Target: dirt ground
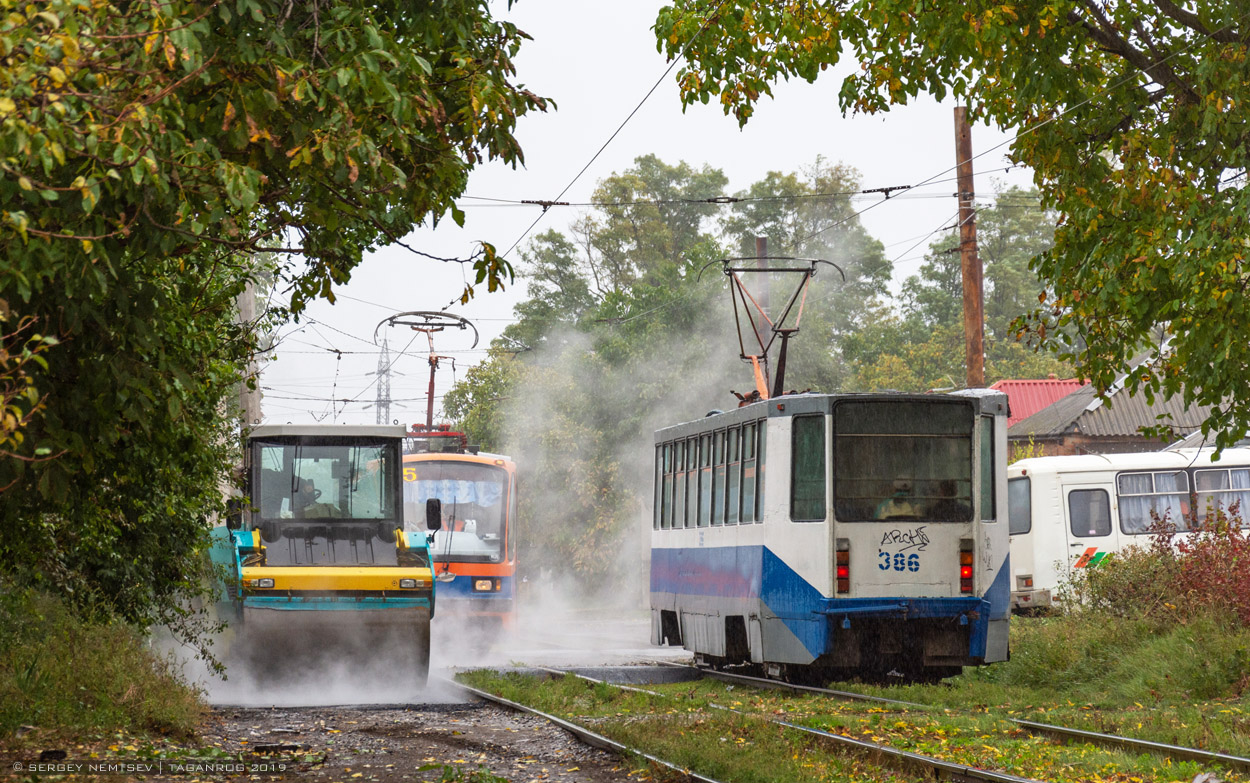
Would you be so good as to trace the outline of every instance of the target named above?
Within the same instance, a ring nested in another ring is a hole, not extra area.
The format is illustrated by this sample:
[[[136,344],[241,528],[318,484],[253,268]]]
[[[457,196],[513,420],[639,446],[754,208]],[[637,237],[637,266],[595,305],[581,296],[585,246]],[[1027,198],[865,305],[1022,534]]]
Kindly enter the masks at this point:
[[[631,770],[628,763],[613,754],[588,747],[546,721],[478,702],[459,704],[431,704],[403,708],[343,707],[264,709],[216,708],[204,727],[201,740],[230,752],[263,751],[278,745],[277,756],[297,759],[295,773],[261,779],[293,779],[319,781],[470,781],[474,783],[526,783],[533,781],[584,781],[590,783],[633,781],[648,777],[646,770]]]

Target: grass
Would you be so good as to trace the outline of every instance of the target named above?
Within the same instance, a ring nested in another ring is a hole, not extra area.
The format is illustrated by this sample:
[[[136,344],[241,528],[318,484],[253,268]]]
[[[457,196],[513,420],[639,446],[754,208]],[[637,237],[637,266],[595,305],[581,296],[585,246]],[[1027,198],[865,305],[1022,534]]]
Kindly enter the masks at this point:
[[[83,619],[56,598],[18,589],[0,582],[0,706],[0,741],[8,743],[23,725],[37,727],[41,742],[52,736],[67,738],[122,731],[185,737],[193,736],[204,710],[198,693],[179,679],[166,661],[150,649],[140,631],[120,623]]]
[[[842,750],[768,722],[774,718],[969,765],[1050,781],[1115,781],[1119,783],[1190,780],[1205,770],[1204,765],[1078,744],[1062,745],[1020,730],[1011,720],[1018,718],[1250,756],[1250,702],[1247,698],[1250,630],[1215,619],[1198,617],[1173,626],[1140,619],[1078,615],[1014,619],[1011,662],[975,669],[937,685],[876,686],[850,682],[835,687],[919,703],[925,707],[909,710],[702,681],[649,687],[659,698],[565,677],[557,682],[477,671],[462,675],[472,685],[588,725],[619,741],[725,781],[795,781],[819,779],[919,779],[924,774]],[[1244,773],[1220,773],[1225,780],[1248,780]],[[719,711],[713,705],[730,707],[738,713]]]

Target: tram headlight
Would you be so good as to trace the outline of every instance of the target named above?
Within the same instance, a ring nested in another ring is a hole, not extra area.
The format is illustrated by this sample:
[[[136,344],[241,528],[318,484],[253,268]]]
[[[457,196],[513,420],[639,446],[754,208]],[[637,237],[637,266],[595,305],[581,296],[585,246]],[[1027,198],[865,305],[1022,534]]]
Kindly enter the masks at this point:
[[[408,578],[401,578],[399,581],[399,587],[402,589],[415,589],[418,585],[416,579]]]
[[[251,587],[262,589],[272,589],[275,583],[273,578],[260,578],[252,581]]]
[[[473,588],[475,592],[493,592],[495,589],[495,580],[488,578],[481,578],[473,580]]]

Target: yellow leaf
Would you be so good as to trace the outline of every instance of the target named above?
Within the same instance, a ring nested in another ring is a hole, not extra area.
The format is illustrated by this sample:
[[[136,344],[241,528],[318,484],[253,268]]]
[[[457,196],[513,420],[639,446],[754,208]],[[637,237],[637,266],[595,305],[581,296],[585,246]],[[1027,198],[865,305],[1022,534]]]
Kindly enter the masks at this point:
[[[231,101],[228,101],[225,110],[223,122],[221,128],[223,132],[228,131],[231,123],[235,116],[236,112]]]
[[[20,176],[18,182],[21,189],[29,191],[33,189],[33,186],[30,180],[24,176]]]
[[[48,74],[57,85],[62,85],[67,81],[67,77],[64,71],[59,66],[53,66],[49,69]]]
[[[145,54],[150,54],[160,38],[159,34],[154,33],[145,39],[144,48]]]
[[[173,70],[177,62],[177,52],[175,47],[169,37],[166,35],[164,45],[164,56],[169,69]]]
[[[12,113],[16,111],[16,104],[10,97],[0,97],[0,115],[4,115]]]

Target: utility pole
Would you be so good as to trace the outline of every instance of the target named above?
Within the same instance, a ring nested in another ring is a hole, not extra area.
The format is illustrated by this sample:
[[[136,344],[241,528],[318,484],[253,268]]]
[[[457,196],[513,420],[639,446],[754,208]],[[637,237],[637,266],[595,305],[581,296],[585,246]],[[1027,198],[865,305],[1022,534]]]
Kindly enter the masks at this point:
[[[260,422],[261,415],[259,379],[255,356],[249,358],[245,373],[240,383],[239,405],[240,417],[243,430]],[[249,280],[244,289],[237,297],[238,323],[250,329],[255,328],[256,314],[255,291],[254,283]],[[256,387],[249,388],[249,380]]]
[[[982,266],[977,252],[971,134],[966,115],[966,107],[954,107],[959,215],[959,227],[964,326],[966,353],[966,385],[970,388],[984,387],[984,319]]]

